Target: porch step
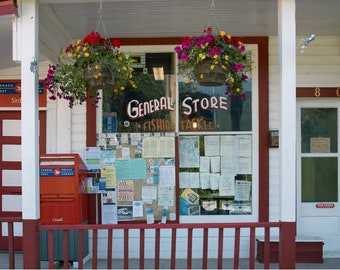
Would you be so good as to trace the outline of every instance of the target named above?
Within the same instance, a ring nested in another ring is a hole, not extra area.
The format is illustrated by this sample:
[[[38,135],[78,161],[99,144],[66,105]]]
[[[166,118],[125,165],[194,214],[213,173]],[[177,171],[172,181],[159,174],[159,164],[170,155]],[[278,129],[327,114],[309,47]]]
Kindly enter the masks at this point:
[[[324,243],[322,238],[315,236],[296,236],[296,263],[323,263],[323,247]],[[270,263],[279,263],[279,236],[272,236],[270,240]],[[259,262],[264,263],[264,237],[260,236],[256,238],[257,244],[257,255],[256,257]]]

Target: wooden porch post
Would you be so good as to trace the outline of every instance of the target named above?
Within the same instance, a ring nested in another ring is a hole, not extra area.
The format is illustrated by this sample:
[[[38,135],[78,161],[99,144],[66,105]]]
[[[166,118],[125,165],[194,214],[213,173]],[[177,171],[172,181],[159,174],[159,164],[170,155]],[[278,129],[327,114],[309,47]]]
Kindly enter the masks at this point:
[[[39,191],[39,155],[38,102],[38,29],[38,0],[26,0],[21,2],[22,8],[22,14],[20,14],[21,26],[21,39],[22,43],[21,50],[21,84],[22,88],[21,95],[21,107],[22,157],[22,206],[23,228],[23,264],[24,268],[40,268],[40,250],[39,231],[37,230],[40,214]]]
[[[295,9],[295,0],[278,0],[278,31],[279,63],[279,87],[281,95],[280,148],[280,219],[282,222],[282,229],[280,237],[280,255],[279,260],[281,269],[295,269],[295,250],[296,204],[296,32]]]

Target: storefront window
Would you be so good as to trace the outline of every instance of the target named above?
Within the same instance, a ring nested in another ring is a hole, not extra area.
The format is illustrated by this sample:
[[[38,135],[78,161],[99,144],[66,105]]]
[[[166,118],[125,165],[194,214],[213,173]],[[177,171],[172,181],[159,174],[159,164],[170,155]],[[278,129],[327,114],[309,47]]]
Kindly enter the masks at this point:
[[[103,122],[102,133],[113,132],[123,133],[130,132],[174,132],[176,124],[175,119],[176,113],[175,109],[176,105],[175,84],[175,75],[168,74],[164,75],[164,79],[159,81],[154,79],[153,74],[144,74],[143,73],[135,75],[135,80],[138,86],[137,89],[128,88],[122,92],[114,93],[111,91],[103,91]]]
[[[218,132],[223,131],[252,131],[252,102],[251,81],[245,82],[245,98],[227,98],[225,93],[226,91],[226,86],[212,87],[203,87],[194,82],[190,83],[185,83],[182,81],[179,82],[179,104],[181,104],[179,115],[179,132],[201,132],[214,131]],[[211,109],[212,106],[217,109]]]
[[[101,117],[100,124],[97,128],[97,145],[103,149],[116,151],[116,159],[124,159],[124,154],[128,154],[125,158],[145,158],[147,179],[133,183],[135,188],[148,190],[151,185],[161,189],[162,183],[160,171],[172,171],[160,167],[171,166],[176,167],[176,189],[167,190],[166,196],[175,196],[168,206],[160,197],[151,198],[153,212],[161,216],[164,206],[170,212],[179,209],[179,216],[184,218],[183,222],[187,221],[186,217],[213,215],[218,217],[225,216],[251,216],[254,212],[254,196],[257,192],[257,177],[254,178],[257,162],[254,158],[257,154],[256,139],[253,128],[258,123],[253,119],[254,103],[254,84],[253,73],[249,74],[250,80],[244,84],[245,97],[241,99],[237,98],[227,98],[225,86],[213,87],[203,87],[194,82],[185,83],[181,75],[177,74],[175,53],[140,53],[137,57],[135,79],[138,89],[129,88],[119,93],[103,90],[101,103],[98,110]],[[135,200],[143,201],[147,209],[149,201],[144,201],[147,196],[140,190],[134,190]],[[157,77],[155,68],[161,68],[161,78]],[[172,149],[175,145],[178,151],[172,154]],[[125,206],[132,203],[117,201]],[[160,206],[157,201],[162,202]]]
[[[181,215],[226,215],[251,214],[252,210],[251,195],[252,178],[251,143],[251,135],[204,135],[198,136],[194,135],[190,136],[179,136],[179,164],[180,170],[179,177],[180,199],[180,209]]]

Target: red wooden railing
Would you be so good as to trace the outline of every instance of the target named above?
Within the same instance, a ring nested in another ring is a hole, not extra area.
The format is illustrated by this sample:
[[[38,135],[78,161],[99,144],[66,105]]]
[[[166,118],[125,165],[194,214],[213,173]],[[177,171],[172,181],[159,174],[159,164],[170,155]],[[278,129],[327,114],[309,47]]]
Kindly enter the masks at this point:
[[[8,235],[6,236],[0,235],[1,241],[6,241],[6,237],[8,242],[3,244],[6,245],[7,243],[8,255],[8,265],[9,269],[15,269],[15,261],[14,242],[14,223],[17,222],[22,222],[22,218],[20,217],[0,217],[0,226],[2,227],[1,231],[3,235],[3,229],[6,228],[6,227],[3,227],[3,223],[7,223],[7,228]],[[0,267],[1,269],[1,264]]]
[[[98,264],[98,231],[106,230],[108,235],[106,251],[107,250],[106,266],[107,270],[112,268],[112,254],[114,251],[112,247],[113,241],[116,236],[114,232],[119,230],[123,230],[124,269],[129,269],[129,251],[130,247],[129,238],[129,234],[131,230],[135,230],[139,231],[139,243],[133,243],[134,246],[139,244],[139,268],[144,270],[145,264],[145,231],[153,229],[155,233],[154,254],[153,260],[155,269],[159,269],[161,247],[160,243],[162,230],[171,230],[170,265],[170,269],[175,269],[176,266],[177,235],[178,230],[187,230],[187,251],[186,258],[187,262],[186,269],[192,269],[193,251],[193,232],[196,230],[203,230],[202,243],[202,269],[206,269],[208,265],[208,253],[209,249],[214,250],[209,242],[209,230],[213,229],[217,229],[217,247],[214,248],[217,250],[217,269],[223,269],[223,254],[226,235],[225,230],[232,231],[232,236],[229,232],[228,237],[234,239],[233,258],[233,268],[238,270],[240,261],[240,240],[245,237],[249,238],[249,269],[254,269],[255,263],[255,243],[256,233],[264,235],[264,269],[268,269],[270,262],[270,234],[272,228],[281,230],[281,222],[262,222],[258,223],[229,223],[171,224],[148,224],[126,223],[115,225],[101,225],[91,224],[69,225],[40,225],[39,230],[48,230],[48,268],[54,269],[54,249],[53,236],[54,230],[63,230],[63,253],[64,267],[68,268],[69,255],[68,244],[69,230],[75,230],[79,232],[79,246],[82,247],[84,242],[84,231],[92,231],[92,268],[97,270]],[[78,247],[78,268],[83,269],[83,249]],[[248,230],[250,235],[245,234]]]

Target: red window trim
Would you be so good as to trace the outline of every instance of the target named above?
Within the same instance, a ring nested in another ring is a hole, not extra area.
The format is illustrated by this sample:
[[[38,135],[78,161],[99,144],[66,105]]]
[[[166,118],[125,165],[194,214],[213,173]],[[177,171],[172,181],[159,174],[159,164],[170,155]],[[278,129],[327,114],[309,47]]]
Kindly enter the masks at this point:
[[[259,123],[259,185],[259,222],[269,222],[269,150],[268,152],[269,144],[268,140],[269,124],[269,99],[268,48],[268,37],[236,37],[246,44],[257,44],[258,46],[259,97],[259,109],[258,113]],[[173,44],[176,45],[181,43],[183,37],[170,37],[168,38],[121,38],[120,40],[122,45],[169,45]],[[86,143],[87,146],[96,146],[96,128],[93,126],[96,121],[96,111],[94,106],[90,105],[87,108],[87,119],[86,132],[87,136]]]
[[[335,98],[340,98],[340,87],[297,87],[296,90],[296,97],[302,97],[321,98],[330,98],[328,97]]]

